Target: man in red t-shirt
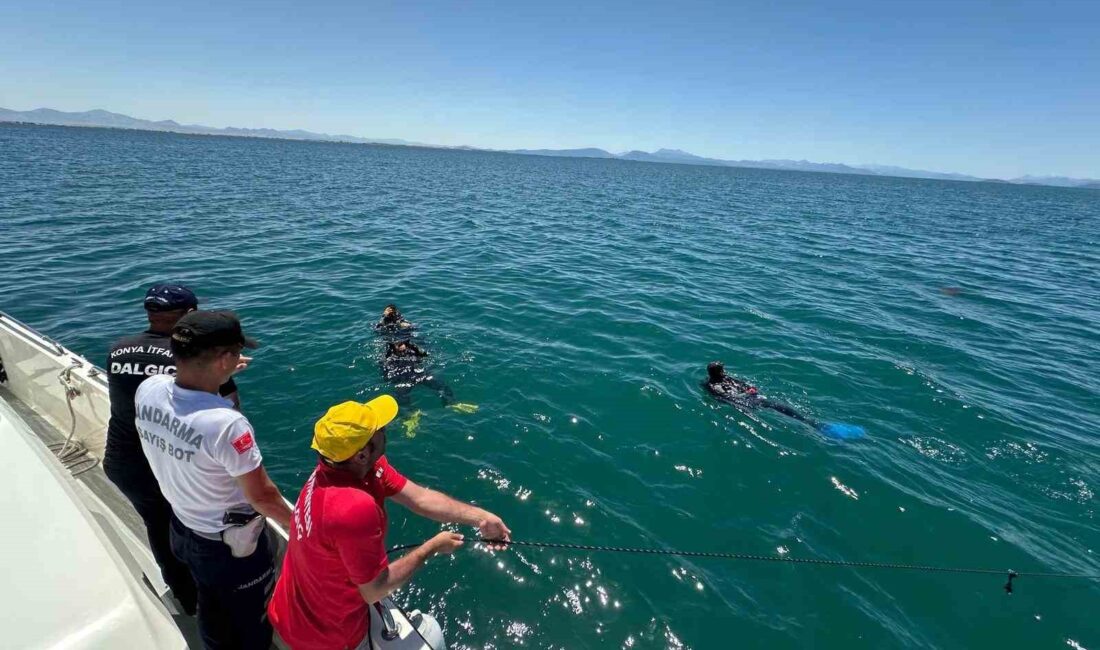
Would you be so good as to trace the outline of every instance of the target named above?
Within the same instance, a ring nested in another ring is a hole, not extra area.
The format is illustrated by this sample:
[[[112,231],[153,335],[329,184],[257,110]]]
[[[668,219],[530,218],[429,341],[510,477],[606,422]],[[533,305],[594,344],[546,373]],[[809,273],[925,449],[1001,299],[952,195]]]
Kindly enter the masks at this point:
[[[399,407],[393,398],[385,394],[365,404],[349,401],[333,407],[316,423],[312,448],[319,452],[319,463],[303,488],[294,509],[293,525],[282,571],[267,609],[272,624],[281,638],[293,650],[319,650],[369,648],[369,608],[406,582],[434,554],[450,554],[464,543],[462,534],[442,532],[389,565],[384,544],[387,522],[384,500],[389,497],[418,514],[439,521],[477,526],[482,538],[510,540],[510,531],[497,515],[419,485],[401,475],[385,458],[385,427],[396,415]]]

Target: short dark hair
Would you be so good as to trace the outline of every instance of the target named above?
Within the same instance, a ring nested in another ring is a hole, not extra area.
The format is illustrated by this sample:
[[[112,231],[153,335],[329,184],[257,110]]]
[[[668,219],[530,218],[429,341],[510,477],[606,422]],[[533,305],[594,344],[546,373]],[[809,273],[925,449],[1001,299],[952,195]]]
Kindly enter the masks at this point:
[[[408,348],[412,345],[404,339],[387,343],[387,347],[385,352],[386,356],[393,356],[399,354],[399,348],[404,347]]]
[[[708,376],[713,378],[720,377],[724,372],[724,366],[720,361],[715,361],[708,364],[707,368]]]
[[[392,308],[394,311],[398,311],[398,307],[395,304],[391,303],[386,305],[385,306],[383,310],[384,311]]]

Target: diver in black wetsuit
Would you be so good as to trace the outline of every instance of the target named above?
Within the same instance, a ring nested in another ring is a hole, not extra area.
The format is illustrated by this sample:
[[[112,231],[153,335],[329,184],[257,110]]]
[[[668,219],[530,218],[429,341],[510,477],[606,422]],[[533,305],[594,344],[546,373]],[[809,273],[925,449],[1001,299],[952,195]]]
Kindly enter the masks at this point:
[[[387,343],[381,364],[382,373],[385,380],[391,382],[394,386],[395,397],[399,403],[408,406],[409,394],[414,387],[421,384],[435,391],[439,394],[444,406],[450,404],[453,398],[453,392],[449,386],[434,378],[420,362],[422,358],[429,356],[427,352],[408,340],[400,340]]]
[[[377,331],[384,336],[397,337],[406,337],[412,334],[415,327],[412,323],[405,319],[395,304],[389,304],[384,308],[381,319],[374,326]]]
[[[716,398],[742,409],[765,408],[771,409],[817,428],[820,423],[799,413],[789,406],[765,398],[758,394],[758,389],[750,384],[730,376],[726,373],[722,362],[713,362],[707,365],[708,377],[703,386]]]

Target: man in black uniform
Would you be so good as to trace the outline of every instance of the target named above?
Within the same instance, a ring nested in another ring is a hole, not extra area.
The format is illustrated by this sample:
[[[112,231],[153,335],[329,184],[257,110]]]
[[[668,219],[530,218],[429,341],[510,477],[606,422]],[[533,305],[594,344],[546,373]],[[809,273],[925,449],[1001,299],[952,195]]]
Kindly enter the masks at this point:
[[[196,608],[196,586],[188,568],[173,555],[169,541],[169,530],[172,514],[171,506],[163,496],[142,449],[136,428],[134,398],[139,385],[150,376],[161,374],[175,375],[176,369],[169,342],[173,325],[187,313],[196,309],[199,303],[190,288],[176,284],[158,284],[149,289],[143,302],[150,326],[145,332],[121,339],[112,346],[107,359],[108,380],[111,408],[103,467],[108,477],[128,499],[145,523],[151,550],[161,570],[164,581],[170,587],[186,613],[194,615]],[[219,391],[239,409],[236,385],[231,378]],[[241,368],[248,363],[244,357]]]

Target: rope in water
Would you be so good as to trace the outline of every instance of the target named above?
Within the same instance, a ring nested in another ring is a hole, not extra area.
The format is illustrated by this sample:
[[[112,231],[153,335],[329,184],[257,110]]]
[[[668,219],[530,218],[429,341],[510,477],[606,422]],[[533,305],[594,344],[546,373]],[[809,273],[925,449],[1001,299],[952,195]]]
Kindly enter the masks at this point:
[[[818,558],[804,558],[724,552],[687,551],[670,549],[617,547],[553,542],[512,540],[508,541],[477,538],[471,541],[494,545],[533,547],[583,551],[626,553],[738,560],[840,567],[873,568],[961,574],[991,574],[1008,576],[1004,587],[1007,593],[1012,593],[1012,582],[1017,577],[1100,579],[1100,574],[1084,574],[1049,572],[1019,572],[1012,570],[985,568],[958,567],[881,562],[834,560]],[[388,549],[388,554],[415,548],[421,544],[405,544]]]

